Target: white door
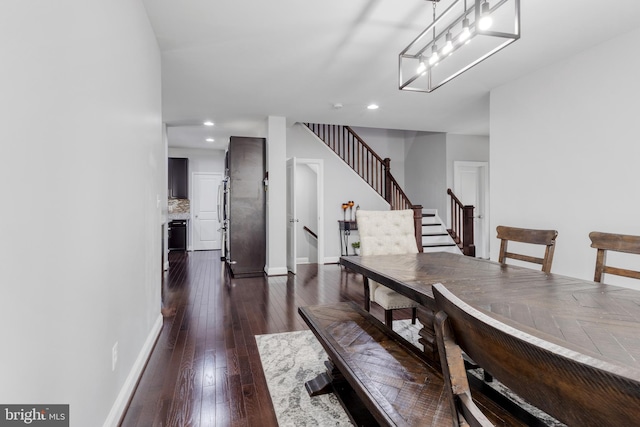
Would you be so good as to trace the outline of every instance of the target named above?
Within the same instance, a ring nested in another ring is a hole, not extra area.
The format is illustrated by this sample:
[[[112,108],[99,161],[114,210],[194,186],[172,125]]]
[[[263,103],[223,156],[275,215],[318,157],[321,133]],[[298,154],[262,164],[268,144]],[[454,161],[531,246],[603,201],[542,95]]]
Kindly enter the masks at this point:
[[[296,234],[298,220],[296,216],[295,177],[296,159],[295,157],[287,160],[287,207],[286,211],[287,219],[287,269],[294,274],[296,273],[297,255],[296,245],[297,233]]]
[[[215,250],[221,248],[220,235],[220,219],[218,215],[218,189],[223,178],[222,174],[216,173],[194,173],[192,178],[193,182],[193,189],[191,201],[192,221],[192,250]]]
[[[488,162],[476,162],[454,161],[454,192],[461,202],[465,205],[472,205],[475,207],[474,212],[474,241],[476,249],[476,257],[483,258],[489,258],[489,242],[488,193]]]

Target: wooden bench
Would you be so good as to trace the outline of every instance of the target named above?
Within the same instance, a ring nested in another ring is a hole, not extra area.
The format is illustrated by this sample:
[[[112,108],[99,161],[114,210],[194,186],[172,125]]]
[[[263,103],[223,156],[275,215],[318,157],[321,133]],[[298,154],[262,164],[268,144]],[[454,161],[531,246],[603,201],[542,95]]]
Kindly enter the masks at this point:
[[[328,355],[327,371],[305,384],[311,396],[331,392],[335,393],[356,425],[411,426],[460,426],[457,411],[453,410],[453,398],[447,395],[444,378],[439,367],[432,365],[421,351],[354,303],[341,303],[325,306],[299,307],[299,313],[319,340]],[[517,426],[527,425],[480,393],[474,393],[470,405],[477,409],[474,413],[481,425]]]
[[[565,348],[526,333],[488,316],[463,302],[439,283],[432,286],[438,312],[435,319],[436,339],[444,373],[447,392],[452,398],[452,407],[466,415],[469,402],[467,376],[460,354],[462,350],[498,380],[523,399],[569,426],[640,426],[640,371],[634,368],[621,366]]]

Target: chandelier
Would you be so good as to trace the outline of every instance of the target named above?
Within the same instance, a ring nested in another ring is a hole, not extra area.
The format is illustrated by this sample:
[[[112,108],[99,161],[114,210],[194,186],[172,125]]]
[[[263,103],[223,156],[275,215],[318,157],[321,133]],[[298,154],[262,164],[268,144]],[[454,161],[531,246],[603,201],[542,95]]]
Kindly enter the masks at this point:
[[[433,22],[399,54],[399,90],[431,92],[520,38],[520,0],[494,0],[490,3],[486,0],[470,0],[467,8],[467,0],[442,1],[450,5],[437,17],[436,6],[440,0],[431,0],[433,5]]]

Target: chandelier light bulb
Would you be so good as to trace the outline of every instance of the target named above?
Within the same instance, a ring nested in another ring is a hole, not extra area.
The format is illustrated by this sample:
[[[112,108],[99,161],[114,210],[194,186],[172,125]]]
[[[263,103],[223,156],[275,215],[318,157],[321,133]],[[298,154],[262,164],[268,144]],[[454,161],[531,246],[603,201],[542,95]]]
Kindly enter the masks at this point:
[[[447,32],[446,38],[446,42],[442,50],[443,55],[447,55],[452,52],[453,48],[452,36],[451,36],[450,32]]]
[[[432,65],[436,64],[439,60],[439,56],[437,50],[437,45],[434,44],[432,50],[432,54],[429,59],[429,64]]]
[[[482,5],[482,10],[481,17],[479,20],[478,25],[480,30],[485,30],[489,29],[492,25],[493,24],[493,20],[490,14],[490,12],[489,3],[485,1]]]
[[[467,42],[469,39],[471,35],[469,27],[469,21],[466,17],[463,21],[463,27],[462,31],[459,36],[458,39],[461,43]]]
[[[419,74],[423,74],[425,72],[426,72],[427,67],[424,60],[424,57],[420,56],[420,60],[419,65],[416,71],[418,75]]]

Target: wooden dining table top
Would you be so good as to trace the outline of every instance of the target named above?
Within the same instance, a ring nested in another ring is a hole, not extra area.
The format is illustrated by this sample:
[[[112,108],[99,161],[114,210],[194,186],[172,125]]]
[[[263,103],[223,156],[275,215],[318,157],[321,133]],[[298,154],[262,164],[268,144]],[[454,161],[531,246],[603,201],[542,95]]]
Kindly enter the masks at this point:
[[[549,274],[529,268],[500,264],[496,262],[445,252],[432,252],[404,255],[350,256],[342,257],[340,263],[349,269],[384,285],[420,303],[428,309],[436,310],[431,285],[441,283],[465,302],[508,324],[540,338],[623,367],[631,369],[630,375],[637,376],[640,369],[640,291],[556,274]]]

